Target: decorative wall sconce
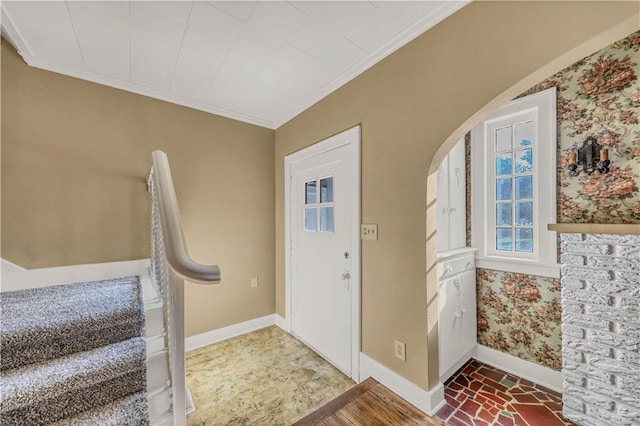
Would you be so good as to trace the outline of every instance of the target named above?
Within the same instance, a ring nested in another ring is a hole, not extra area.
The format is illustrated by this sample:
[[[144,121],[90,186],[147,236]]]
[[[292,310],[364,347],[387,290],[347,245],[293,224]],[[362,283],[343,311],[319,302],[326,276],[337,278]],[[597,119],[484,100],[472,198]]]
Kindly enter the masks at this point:
[[[596,138],[590,135],[584,142],[581,148],[578,149],[577,152],[569,152],[569,166],[568,164],[569,175],[576,176],[582,171],[588,174],[592,173],[596,170],[601,173],[608,173],[609,171],[610,160],[608,158],[608,149],[602,147],[597,142]],[[581,166],[581,171],[577,168]]]

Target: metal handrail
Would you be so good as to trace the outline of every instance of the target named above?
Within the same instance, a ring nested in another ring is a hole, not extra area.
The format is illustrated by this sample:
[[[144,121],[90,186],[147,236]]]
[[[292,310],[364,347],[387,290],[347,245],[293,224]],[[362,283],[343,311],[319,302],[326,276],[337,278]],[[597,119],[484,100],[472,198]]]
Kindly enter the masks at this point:
[[[205,284],[219,283],[221,279],[220,268],[216,265],[204,265],[196,262],[189,256],[184,239],[179,211],[167,156],[163,151],[157,150],[152,153],[151,170],[149,174],[149,179],[155,179],[158,199],[158,204],[165,247],[165,253],[167,261],[174,272],[183,278],[189,281]]]

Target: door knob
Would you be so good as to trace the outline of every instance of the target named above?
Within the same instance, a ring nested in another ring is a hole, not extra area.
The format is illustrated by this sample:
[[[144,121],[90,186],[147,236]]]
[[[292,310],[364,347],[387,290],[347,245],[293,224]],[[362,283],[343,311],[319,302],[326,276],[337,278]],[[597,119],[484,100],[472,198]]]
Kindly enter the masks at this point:
[[[351,278],[350,273],[349,271],[346,271],[341,274],[342,281],[343,280],[349,280]]]

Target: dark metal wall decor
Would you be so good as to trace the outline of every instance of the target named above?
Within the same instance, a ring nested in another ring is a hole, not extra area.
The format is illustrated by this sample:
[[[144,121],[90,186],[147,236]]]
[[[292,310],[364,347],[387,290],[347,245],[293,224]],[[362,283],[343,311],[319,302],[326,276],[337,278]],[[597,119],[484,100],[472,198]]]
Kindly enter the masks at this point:
[[[596,138],[591,136],[586,139],[581,147],[575,152],[570,152],[568,164],[569,175],[573,176],[577,176],[581,171],[590,174],[597,170],[599,172],[604,174],[609,172],[610,161],[608,158],[608,149],[604,148],[598,144]]]

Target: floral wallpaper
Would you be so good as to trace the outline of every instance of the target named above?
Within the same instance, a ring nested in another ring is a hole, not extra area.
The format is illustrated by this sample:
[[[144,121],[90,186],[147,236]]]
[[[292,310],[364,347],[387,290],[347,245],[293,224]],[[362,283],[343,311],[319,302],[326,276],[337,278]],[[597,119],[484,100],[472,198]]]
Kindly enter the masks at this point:
[[[561,329],[560,280],[555,278],[537,277],[524,274],[478,269],[477,274],[478,309],[478,343],[510,354],[526,360],[539,363],[557,370],[561,369]]]
[[[558,222],[571,223],[640,223],[640,85],[638,78],[640,71],[640,31],[625,38],[576,63],[525,92],[522,96],[555,86],[557,90],[558,146]],[[569,176],[566,170],[568,153],[577,150],[588,136],[595,136],[600,144],[609,149],[609,157],[612,162],[610,174],[594,173],[590,175],[583,173],[576,177]]]
[[[559,72],[519,96],[524,96],[552,87],[557,87],[558,152],[557,176],[558,180],[558,222],[575,223],[640,223],[640,85],[638,79],[640,72],[640,32],[636,32]],[[558,279],[482,269],[477,269],[478,323],[478,343],[557,370],[561,370],[561,325],[560,283]],[[609,157],[612,162],[610,174],[593,173],[570,177],[566,171],[568,153],[577,149],[588,136],[594,136],[609,149]],[[468,211],[467,240],[470,244],[470,215]],[[467,187],[468,207],[471,193]]]

